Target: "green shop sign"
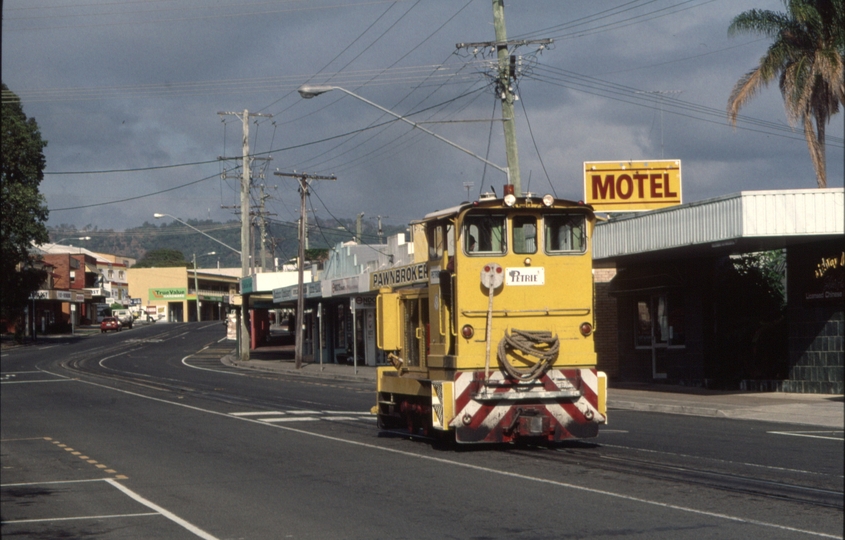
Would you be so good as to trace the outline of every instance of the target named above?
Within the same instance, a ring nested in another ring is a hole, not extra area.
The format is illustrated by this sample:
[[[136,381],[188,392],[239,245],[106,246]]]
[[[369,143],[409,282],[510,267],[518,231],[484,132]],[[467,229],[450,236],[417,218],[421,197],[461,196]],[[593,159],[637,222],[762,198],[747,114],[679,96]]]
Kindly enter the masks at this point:
[[[171,301],[180,300],[185,300],[187,295],[187,288],[153,288],[149,289],[149,300],[152,302]]]

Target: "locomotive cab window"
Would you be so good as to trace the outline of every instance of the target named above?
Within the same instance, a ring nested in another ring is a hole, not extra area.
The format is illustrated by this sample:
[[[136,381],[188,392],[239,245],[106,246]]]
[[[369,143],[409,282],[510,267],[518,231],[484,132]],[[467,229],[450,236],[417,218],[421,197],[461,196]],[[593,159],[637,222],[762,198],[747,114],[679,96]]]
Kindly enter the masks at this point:
[[[505,234],[505,215],[472,215],[466,217],[464,221],[463,240],[466,253],[501,254],[507,251],[507,244]]]
[[[442,223],[434,223],[428,225],[426,231],[429,249],[429,260],[436,260],[442,258],[444,249],[444,243],[445,237],[444,228]]]
[[[584,214],[559,214],[546,216],[544,220],[545,251],[550,254],[569,253],[582,253],[586,251],[586,222]]]
[[[537,252],[537,231],[536,218],[532,216],[515,216],[513,219],[513,249],[514,253],[523,254],[532,254]]]

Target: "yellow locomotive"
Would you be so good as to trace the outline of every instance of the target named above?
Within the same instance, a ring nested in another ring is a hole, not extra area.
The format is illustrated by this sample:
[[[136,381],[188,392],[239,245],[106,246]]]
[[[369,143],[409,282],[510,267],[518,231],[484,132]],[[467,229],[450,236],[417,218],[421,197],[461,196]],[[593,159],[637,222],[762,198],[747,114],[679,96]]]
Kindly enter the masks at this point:
[[[392,365],[378,368],[376,409],[380,429],[408,428],[413,434],[453,433],[458,443],[510,442],[522,437],[540,438],[550,441],[597,436],[599,424],[606,423],[606,375],[597,371],[593,335],[595,325],[591,246],[595,217],[590,206],[550,196],[514,196],[512,186],[506,186],[504,197],[482,196],[480,200],[429,214],[415,227],[425,234],[424,242],[414,242],[428,253],[424,261],[374,276],[372,286],[379,289],[377,304],[377,343],[387,353]]]

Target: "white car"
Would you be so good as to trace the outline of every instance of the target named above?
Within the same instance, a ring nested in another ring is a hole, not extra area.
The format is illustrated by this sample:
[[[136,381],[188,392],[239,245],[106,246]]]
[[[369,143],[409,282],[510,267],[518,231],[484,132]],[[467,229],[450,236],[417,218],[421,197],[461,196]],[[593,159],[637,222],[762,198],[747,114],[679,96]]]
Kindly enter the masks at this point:
[[[134,317],[129,309],[113,309],[112,312],[112,316],[118,319],[122,326],[128,328],[132,328],[134,321]]]

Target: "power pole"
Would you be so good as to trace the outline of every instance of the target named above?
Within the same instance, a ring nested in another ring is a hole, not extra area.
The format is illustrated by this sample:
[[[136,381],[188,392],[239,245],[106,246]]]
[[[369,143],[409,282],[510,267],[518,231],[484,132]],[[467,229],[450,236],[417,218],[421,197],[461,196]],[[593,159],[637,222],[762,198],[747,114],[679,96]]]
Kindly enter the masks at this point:
[[[256,116],[272,117],[272,115],[260,113],[250,113],[246,108],[242,113],[234,112],[218,112],[218,115],[233,115],[239,117],[242,121],[243,131],[242,178],[240,194],[241,218],[241,276],[242,280],[250,275],[248,249],[250,241],[249,198],[251,161],[249,153],[249,116]],[[243,361],[249,360],[249,331],[246,323],[248,308],[248,299],[242,295],[239,349],[239,359]]]
[[[505,23],[504,10],[504,0],[492,0],[495,36],[496,40],[492,42],[470,43],[457,43],[456,48],[485,49],[495,47],[498,61],[498,68],[496,89],[497,97],[502,103],[502,114],[508,169],[508,181],[513,187],[515,196],[522,196],[521,179],[517,148],[515,120],[513,103],[518,99],[514,92],[514,85],[517,75],[517,56],[510,55],[509,47],[532,44],[538,44],[542,46],[552,43],[552,39],[532,40],[522,40],[508,41]]]
[[[378,226],[378,230],[377,232],[379,240],[379,244],[383,244],[383,236],[382,219],[384,218],[388,218],[391,216],[384,216],[378,215],[377,218]]]
[[[260,250],[261,272],[266,272],[267,263],[266,258],[266,234],[265,201],[270,195],[265,195],[264,188],[264,184],[260,184],[260,191],[259,213],[260,243]]]
[[[301,197],[300,206],[299,233],[298,274],[298,289],[297,308],[295,319],[297,326],[295,336],[295,369],[301,369],[303,352],[304,308],[304,260],[305,254],[306,198],[308,194],[308,180],[336,180],[336,176],[328,176],[310,175],[302,173],[283,173],[276,170],[275,175],[296,178],[300,184],[300,193]]]
[[[509,181],[514,187],[515,196],[521,196],[521,180],[518,157],[513,103],[514,95],[511,80],[510,60],[507,42],[503,0],[493,0],[494,27],[495,31],[499,75],[497,87],[497,91],[502,102],[502,112],[507,161],[509,173]]]
[[[355,242],[360,244],[362,241],[362,230],[363,226],[362,221],[364,215],[366,215],[362,212],[357,215],[356,222],[356,231]]]

